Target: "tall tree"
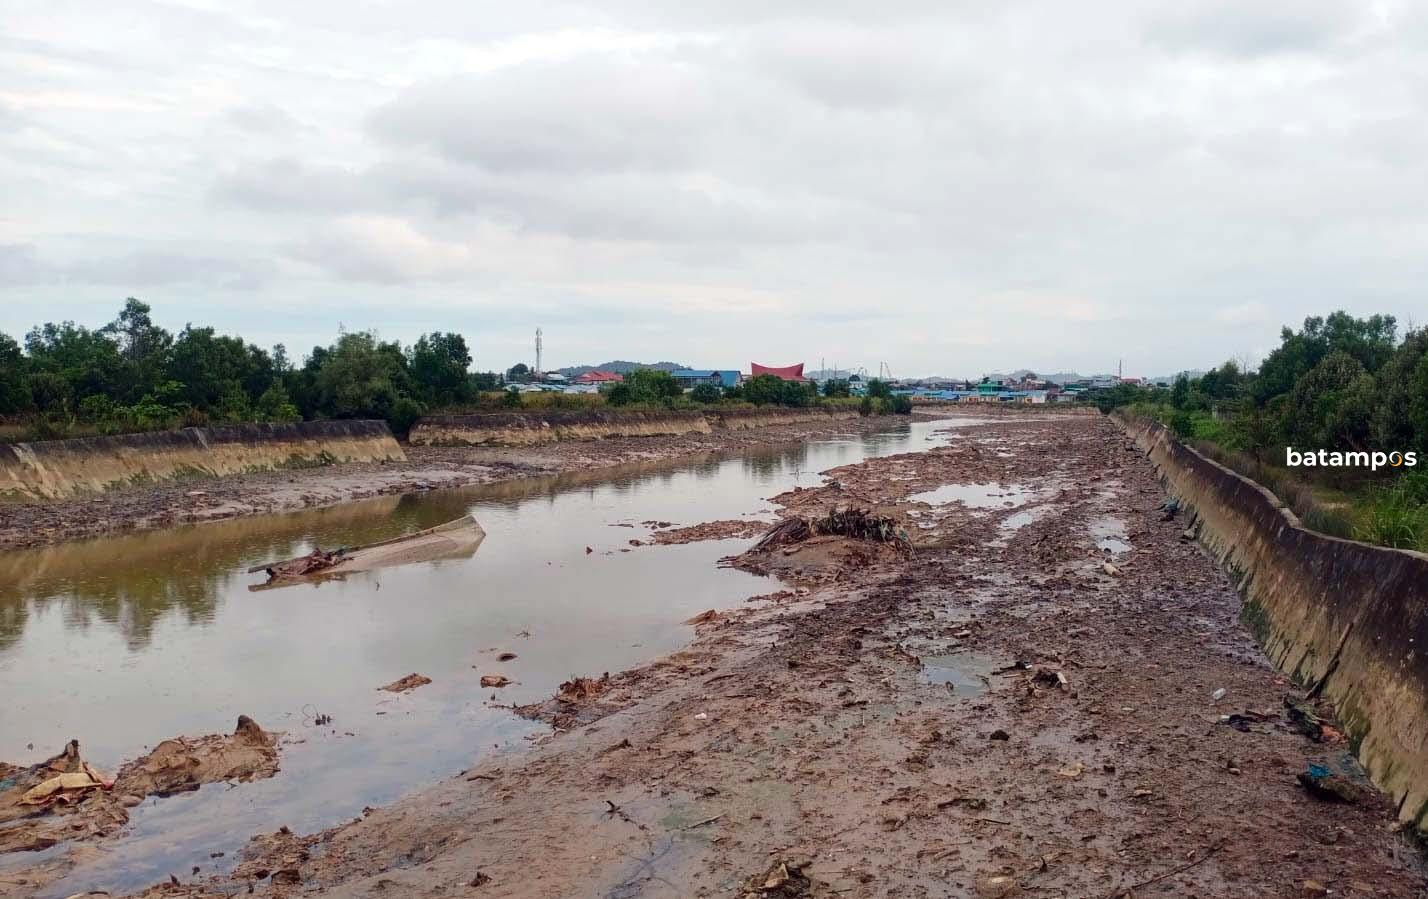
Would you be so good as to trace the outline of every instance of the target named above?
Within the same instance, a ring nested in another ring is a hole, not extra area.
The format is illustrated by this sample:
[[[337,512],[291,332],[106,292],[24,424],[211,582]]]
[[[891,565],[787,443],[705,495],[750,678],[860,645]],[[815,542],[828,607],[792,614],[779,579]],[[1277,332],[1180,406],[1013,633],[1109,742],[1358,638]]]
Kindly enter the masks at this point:
[[[0,414],[13,414],[26,411],[31,407],[31,393],[28,381],[29,364],[18,343],[10,336],[0,331]]]
[[[472,358],[462,335],[452,332],[434,332],[421,335],[410,350],[409,363],[411,376],[421,397],[429,405],[444,405],[462,401],[469,398],[472,386],[467,374]]]

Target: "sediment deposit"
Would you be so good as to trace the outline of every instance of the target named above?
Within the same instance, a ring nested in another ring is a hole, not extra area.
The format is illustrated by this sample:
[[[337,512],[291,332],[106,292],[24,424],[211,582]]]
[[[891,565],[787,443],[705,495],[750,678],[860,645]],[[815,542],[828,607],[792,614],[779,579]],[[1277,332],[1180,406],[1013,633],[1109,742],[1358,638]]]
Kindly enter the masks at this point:
[[[357,462],[402,462],[407,458],[383,421],[325,421],[319,422],[248,424],[206,428],[187,428],[174,431],[0,445],[0,500],[31,502],[63,499],[158,482]]]

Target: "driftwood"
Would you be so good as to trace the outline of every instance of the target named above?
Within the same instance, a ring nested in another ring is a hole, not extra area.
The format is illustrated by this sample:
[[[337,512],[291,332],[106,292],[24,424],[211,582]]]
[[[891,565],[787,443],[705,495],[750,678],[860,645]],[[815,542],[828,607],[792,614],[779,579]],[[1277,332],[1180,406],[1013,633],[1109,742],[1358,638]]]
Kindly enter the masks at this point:
[[[896,520],[890,517],[874,515],[864,509],[834,509],[821,518],[807,519],[800,517],[789,518],[775,526],[752,547],[752,551],[762,551],[806,540],[814,536],[835,535],[895,545],[898,549],[910,551],[911,545],[906,533],[898,527]]]

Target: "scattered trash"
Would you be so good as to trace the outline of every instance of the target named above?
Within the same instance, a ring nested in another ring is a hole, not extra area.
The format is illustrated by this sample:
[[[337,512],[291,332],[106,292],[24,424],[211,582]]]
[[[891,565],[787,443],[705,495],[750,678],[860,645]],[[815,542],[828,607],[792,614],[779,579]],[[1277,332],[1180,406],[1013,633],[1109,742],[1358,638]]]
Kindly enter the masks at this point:
[[[1283,700],[1290,725],[1298,732],[1316,742],[1329,743],[1338,743],[1344,741],[1345,737],[1342,731],[1326,723],[1310,703],[1296,700],[1291,696],[1285,696]]]
[[[517,657],[517,653],[506,651],[498,654],[497,661],[504,662],[515,660]]]
[[[384,691],[398,693],[404,693],[428,684],[432,683],[431,679],[417,673],[412,673],[378,689]]]
[[[1070,779],[1076,779],[1080,777],[1084,771],[1084,764],[1078,761],[1068,766],[1062,768],[1057,771],[1059,776]]]
[[[503,675],[483,675],[480,679],[480,686],[484,688],[498,688],[505,687],[513,681]]]
[[[1102,562],[1100,567],[1103,572],[1110,576],[1118,576],[1120,572],[1119,568],[1109,562]]]
[[[1296,776],[1301,785],[1312,795],[1322,800],[1335,802],[1354,803],[1363,798],[1363,789],[1344,776],[1335,774],[1327,766],[1311,763],[1306,770]]]
[[[1217,702],[1222,699],[1227,695],[1227,689],[1222,687],[1217,689],[1211,694],[1212,700]]]
[[[1158,511],[1163,511],[1161,521],[1169,521],[1175,518],[1180,509],[1180,504],[1178,500],[1172,498],[1158,507]]]

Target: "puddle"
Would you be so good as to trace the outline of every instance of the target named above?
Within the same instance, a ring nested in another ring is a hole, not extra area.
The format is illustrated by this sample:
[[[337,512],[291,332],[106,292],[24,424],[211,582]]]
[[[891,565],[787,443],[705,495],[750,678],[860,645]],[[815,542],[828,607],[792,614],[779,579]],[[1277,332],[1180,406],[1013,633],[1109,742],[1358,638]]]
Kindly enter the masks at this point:
[[[907,500],[935,506],[958,502],[969,508],[980,509],[1005,508],[1023,505],[1036,495],[1034,490],[1023,485],[1006,485],[990,483],[952,484],[909,496]]]
[[[1129,551],[1133,548],[1129,541],[1125,521],[1115,517],[1108,517],[1094,520],[1089,527],[1090,533],[1096,544],[1097,548],[1112,555],[1117,556]]]
[[[1037,506],[1014,513],[1003,520],[999,525],[1002,530],[1014,531],[1031,524],[1045,517],[1054,510],[1052,506]]]
[[[289,737],[277,777],[235,788],[221,785],[135,807],[127,835],[105,842],[103,855],[47,889],[49,897],[97,889],[128,893],[199,865],[203,874],[231,866],[247,837],[285,825],[301,833],[323,829],[467,768],[492,752],[509,751],[545,729],[492,704],[526,703],[549,695],[568,676],[628,668],[680,647],[693,631],[682,621],[709,608],[728,608],[770,588],[765,580],[715,563],[750,540],[626,548],[649,530],[609,525],[651,520],[690,524],[767,510],[766,497],[823,483],[819,472],[866,458],[946,445],[946,420],[900,424],[885,432],[811,442],[739,456],[693,459],[366,501],[323,510],[237,520],[0,555],[0,760],[23,764],[39,761],[77,737],[91,762],[110,771],[167,737],[229,731],[240,712]],[[327,547],[371,543],[452,520],[470,512],[488,533],[473,556],[357,573],[340,580],[251,593],[265,575],[246,575],[247,567]],[[425,674],[434,682],[405,696],[380,693],[375,688],[410,672]],[[502,672],[517,683],[498,692],[478,687],[479,677]],[[0,870],[37,861],[36,853],[0,857]],[[331,727],[311,726],[316,711],[334,717]],[[500,649],[518,654],[514,661],[497,663]]]
[[[923,657],[920,678],[923,683],[948,686],[956,695],[967,697],[981,695],[989,689],[989,676],[998,665],[993,659],[970,652]]]

